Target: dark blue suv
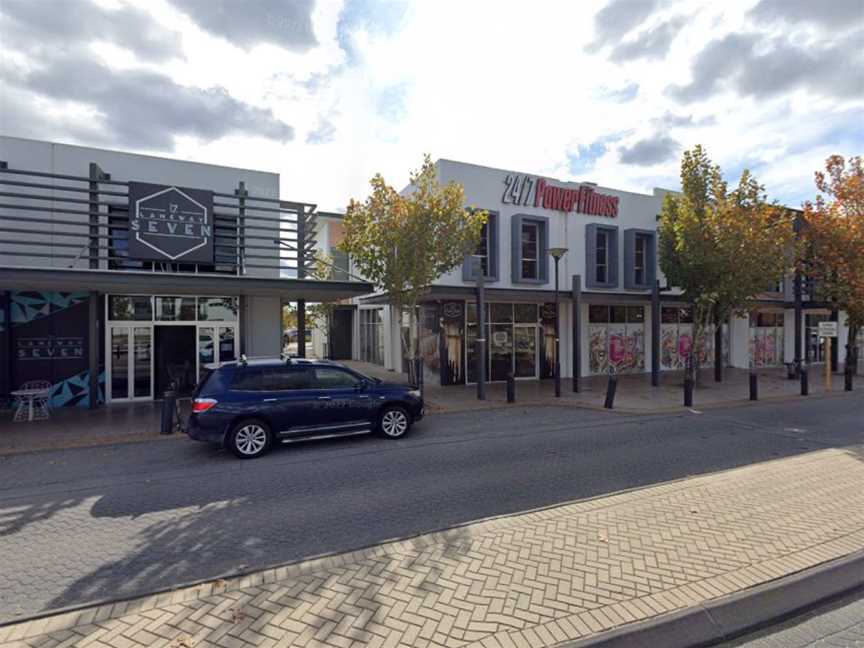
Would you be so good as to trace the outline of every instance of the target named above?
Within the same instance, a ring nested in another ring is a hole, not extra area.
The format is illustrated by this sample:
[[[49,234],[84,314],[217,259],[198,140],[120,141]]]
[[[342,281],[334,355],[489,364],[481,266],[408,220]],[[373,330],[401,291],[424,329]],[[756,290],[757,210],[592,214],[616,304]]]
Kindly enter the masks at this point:
[[[201,383],[195,395],[186,433],[193,439],[222,445],[241,458],[253,458],[264,454],[273,444],[376,432],[392,439],[403,437],[413,423],[421,419],[424,412],[420,391],[404,385],[390,384],[360,374],[342,365],[326,361],[287,359],[234,361],[212,370]]]

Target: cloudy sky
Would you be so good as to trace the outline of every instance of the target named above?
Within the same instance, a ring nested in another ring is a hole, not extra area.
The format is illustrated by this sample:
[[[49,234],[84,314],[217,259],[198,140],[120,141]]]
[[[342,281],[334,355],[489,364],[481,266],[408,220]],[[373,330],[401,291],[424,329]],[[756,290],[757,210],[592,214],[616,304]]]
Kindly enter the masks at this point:
[[[248,0],[0,0],[0,133],[133,151],[280,172],[283,198],[317,202],[322,209],[341,209],[350,197],[362,197],[375,171],[400,188],[424,154],[566,179],[587,180],[620,189],[649,192],[653,186],[676,188],[680,152],[702,142],[730,178],[748,166],[776,199],[794,206],[813,193],[813,173],[829,154],[864,154],[864,0],[705,0],[600,0],[511,2],[507,0]]]

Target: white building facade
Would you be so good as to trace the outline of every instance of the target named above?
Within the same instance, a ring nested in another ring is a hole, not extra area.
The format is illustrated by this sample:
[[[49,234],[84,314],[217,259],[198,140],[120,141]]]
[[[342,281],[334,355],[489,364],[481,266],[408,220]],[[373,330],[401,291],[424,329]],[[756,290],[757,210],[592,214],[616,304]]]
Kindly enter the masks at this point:
[[[657,264],[657,222],[666,190],[655,189],[652,194],[631,193],[589,183],[565,182],[529,174],[440,159],[437,164],[440,183],[456,181],[465,187],[467,205],[491,213],[478,253],[483,258],[487,330],[486,379],[503,381],[510,372],[518,379],[541,379],[554,377],[555,339],[555,265],[550,249],[567,248],[558,265],[561,373],[562,377],[602,375],[611,369],[623,373],[680,370],[693,347],[703,366],[713,363],[716,335],[712,329],[700,340],[693,340],[692,310],[674,287],[669,288]],[[476,282],[468,258],[462,267],[438,279],[424,300],[420,312],[420,346],[424,361],[424,379],[445,385],[477,382]],[[791,280],[760,296],[756,309],[750,318],[735,318],[721,330],[724,365],[740,368],[782,366],[795,360],[794,315]],[[403,368],[398,329],[404,324],[386,304],[385,295],[359,298],[353,358],[375,362],[395,371]],[[835,345],[835,364],[845,361],[845,317],[805,295],[801,326],[801,356],[811,363],[824,363],[825,347],[817,333],[819,321],[834,319],[840,321],[840,336]],[[655,281],[664,288],[654,297]]]

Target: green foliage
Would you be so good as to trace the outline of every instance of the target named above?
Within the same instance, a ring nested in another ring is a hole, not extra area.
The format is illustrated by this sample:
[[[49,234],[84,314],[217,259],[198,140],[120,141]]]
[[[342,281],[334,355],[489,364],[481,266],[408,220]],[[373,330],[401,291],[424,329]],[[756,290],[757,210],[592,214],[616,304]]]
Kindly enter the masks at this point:
[[[406,196],[401,195],[378,174],[371,181],[372,193],[362,202],[351,200],[344,221],[345,237],[339,247],[350,255],[354,266],[361,275],[386,293],[392,306],[409,313],[413,323],[419,298],[437,278],[461,265],[465,257],[476,250],[483,226],[489,217],[487,212],[466,208],[464,189],[459,183],[438,184],[435,167],[427,154],[420,169],[410,175],[411,190]],[[414,357],[414,349],[403,340],[408,357]]]
[[[686,299],[693,303],[696,326],[702,328],[712,321],[721,322],[732,314],[744,314],[753,307],[754,300],[771,285],[781,281],[793,263],[794,255],[792,217],[789,211],[767,201],[764,189],[746,169],[743,173],[736,188],[730,191],[718,165],[712,163],[704,149],[700,145],[684,153],[681,164],[682,194],[667,194],[660,217],[659,232],[660,266],[670,284],[682,288]]]
[[[307,321],[312,327],[320,329],[326,337],[328,333],[333,313],[338,305],[338,302],[323,302],[307,306],[306,313]],[[316,250],[314,266],[309,273],[311,278],[319,280],[331,280],[334,273],[333,260],[331,256],[320,250]]]

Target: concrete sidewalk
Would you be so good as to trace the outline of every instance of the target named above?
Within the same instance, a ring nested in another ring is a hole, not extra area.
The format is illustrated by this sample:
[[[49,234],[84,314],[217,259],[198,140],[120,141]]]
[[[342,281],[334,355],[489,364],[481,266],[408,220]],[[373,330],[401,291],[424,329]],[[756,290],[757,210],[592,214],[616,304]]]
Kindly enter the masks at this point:
[[[481,646],[485,648],[542,647],[593,636],[604,631],[705,603],[864,549],[864,446],[820,451],[627,492],[494,519],[345,554],[330,556],[130,601],[111,603],[0,628],[0,648],[57,648],[61,646],[266,648],[278,646],[378,647]]]
[[[683,411],[683,388],[684,374],[680,371],[667,371],[661,373],[659,386],[652,386],[650,374],[619,374],[614,410],[630,414],[647,414]],[[562,398],[554,398],[554,380],[521,380],[516,382],[516,405],[553,405],[603,409],[608,381],[608,376],[591,376],[580,379],[580,393],[572,392],[572,379],[562,379]],[[826,385],[824,366],[812,366],[809,371],[809,397],[801,396],[800,381],[788,379],[786,368],[770,368],[755,370],[758,377],[758,399],[765,400],[811,398],[844,394],[844,378],[842,374],[833,374],[830,389]],[[425,390],[428,411],[432,413],[479,410],[506,406],[506,384],[499,382],[486,384],[486,401],[476,400],[476,385],[443,387],[435,384],[427,384]],[[694,392],[694,408],[742,405],[749,401],[749,370],[725,368],[723,382],[715,383],[713,366],[701,369],[700,378]],[[360,372],[392,382],[407,382],[405,374],[390,372],[377,365],[352,361],[344,362]],[[853,387],[860,392],[864,387],[864,377],[856,376]]]
[[[51,420],[28,423],[11,423],[11,411],[0,410],[0,456],[45,450],[106,445],[119,443],[175,439],[184,435],[160,436],[161,402],[110,403],[95,410],[70,407],[54,410]],[[427,385],[425,392],[428,413],[468,412],[504,407],[545,406],[550,405],[603,410],[607,380],[603,375],[581,379],[581,392],[573,393],[570,379],[562,380],[562,398],[555,398],[553,380],[518,381],[516,405],[507,405],[504,383],[487,384],[487,400],[477,401],[476,386],[453,386]],[[649,374],[620,375],[614,411],[630,414],[654,414],[686,411],[683,405],[683,374],[679,372],[664,372],[659,386],[652,387]],[[723,383],[714,383],[713,369],[704,369],[694,395],[694,409],[747,405],[749,393],[747,371],[727,368]],[[769,369],[758,371],[760,400],[797,399],[843,396],[843,377],[835,375],[830,392],[825,389],[824,376],[815,367],[811,370],[810,397],[801,397],[799,382],[786,379],[785,369]],[[393,382],[407,382],[407,376],[367,363],[344,361],[348,365],[365,374]],[[189,400],[181,401],[182,416],[188,416]],[[864,378],[856,377],[856,394],[864,388]]]

